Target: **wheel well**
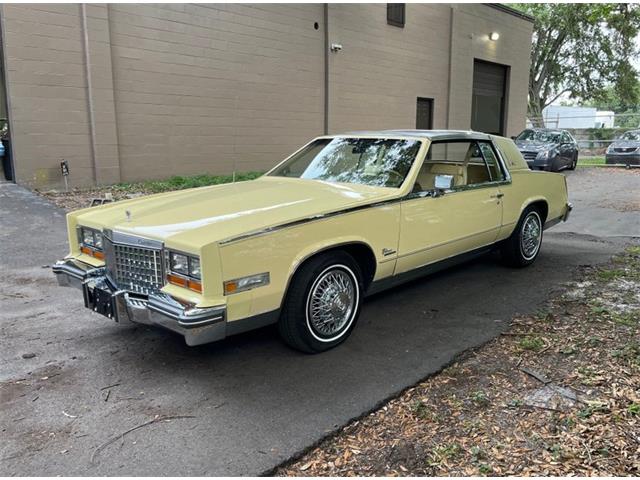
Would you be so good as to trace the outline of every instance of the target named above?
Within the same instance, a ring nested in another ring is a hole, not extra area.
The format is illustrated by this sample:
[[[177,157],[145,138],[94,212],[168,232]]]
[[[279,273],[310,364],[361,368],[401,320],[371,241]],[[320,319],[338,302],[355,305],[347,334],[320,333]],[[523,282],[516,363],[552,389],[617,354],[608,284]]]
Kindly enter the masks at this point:
[[[376,261],[374,253],[369,246],[361,243],[354,243],[352,244],[347,244],[336,248],[336,249],[345,251],[354,258],[354,259],[358,264],[363,274],[365,291],[373,279],[376,271]]]
[[[545,222],[548,214],[548,205],[546,201],[542,200],[538,200],[528,205],[528,207],[535,207],[540,213],[542,217],[542,221],[544,225]]]
[[[358,263],[363,275],[364,285],[365,291],[373,279],[376,271],[376,261],[375,256],[371,248],[367,244],[354,242],[354,243],[343,244],[331,247],[328,248],[315,253],[307,258],[299,265],[297,271],[305,263],[320,254],[323,254],[334,251],[342,251],[347,253]]]

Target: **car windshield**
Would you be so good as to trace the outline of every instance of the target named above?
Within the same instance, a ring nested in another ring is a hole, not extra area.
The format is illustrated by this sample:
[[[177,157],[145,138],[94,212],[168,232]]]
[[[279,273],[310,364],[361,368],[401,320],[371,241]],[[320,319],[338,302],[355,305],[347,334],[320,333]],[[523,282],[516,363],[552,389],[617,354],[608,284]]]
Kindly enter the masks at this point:
[[[537,130],[525,130],[515,138],[516,140],[529,142],[542,143],[558,143],[560,139],[560,132],[553,132]]]
[[[418,140],[385,139],[377,138],[331,138],[316,140],[294,155],[286,162],[273,170],[268,175],[328,181],[329,182],[351,183],[396,188],[401,186],[415,159],[421,144]]]
[[[620,138],[622,140],[640,140],[640,131],[628,131],[623,134]]]

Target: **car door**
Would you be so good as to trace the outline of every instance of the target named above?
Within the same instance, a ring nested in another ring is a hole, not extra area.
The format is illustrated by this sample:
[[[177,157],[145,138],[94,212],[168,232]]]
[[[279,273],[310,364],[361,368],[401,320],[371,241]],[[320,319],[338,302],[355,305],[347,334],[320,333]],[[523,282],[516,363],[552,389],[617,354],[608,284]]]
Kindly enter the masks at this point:
[[[577,162],[579,150],[577,141],[575,139],[570,133],[566,132],[564,133],[568,136],[568,140],[571,146],[571,151],[570,166],[574,160]]]
[[[574,146],[570,139],[569,135],[565,132],[561,133],[560,147],[559,147],[562,159],[562,165],[565,167],[570,167],[573,161]]]
[[[432,143],[417,178],[413,192],[401,205],[401,220],[398,256],[395,273],[401,273],[476,249],[495,242],[502,222],[501,187],[506,176],[504,169],[499,163],[492,144],[487,141],[448,141]]]

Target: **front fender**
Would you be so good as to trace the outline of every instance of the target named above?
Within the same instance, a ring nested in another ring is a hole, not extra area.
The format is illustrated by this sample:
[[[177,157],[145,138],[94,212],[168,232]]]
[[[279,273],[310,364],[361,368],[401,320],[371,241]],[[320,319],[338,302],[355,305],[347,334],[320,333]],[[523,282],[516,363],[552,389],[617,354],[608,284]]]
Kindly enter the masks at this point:
[[[399,203],[394,203],[334,217],[310,222],[231,243],[220,245],[223,279],[227,280],[265,272],[270,274],[270,284],[243,293],[245,301],[251,301],[251,314],[255,315],[280,308],[291,279],[301,264],[313,255],[328,249],[348,244],[364,244],[372,251],[376,262],[376,279],[392,274],[395,262],[392,256],[382,258],[382,249],[397,249],[400,211]]]
[[[353,235],[346,235],[334,238],[328,239],[306,246],[298,252],[291,265],[289,271],[289,278],[293,277],[300,266],[300,265],[313,256],[329,250],[343,246],[356,244],[365,246],[371,251],[378,265],[379,259],[372,247],[365,238]]]

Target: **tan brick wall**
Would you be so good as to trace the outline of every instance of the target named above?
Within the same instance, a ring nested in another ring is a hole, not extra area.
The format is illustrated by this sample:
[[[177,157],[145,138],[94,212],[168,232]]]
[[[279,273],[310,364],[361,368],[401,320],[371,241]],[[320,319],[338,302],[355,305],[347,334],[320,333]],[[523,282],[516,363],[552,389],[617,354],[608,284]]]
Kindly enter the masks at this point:
[[[324,4],[264,4],[160,4],[60,5],[4,5],[1,10],[11,126],[17,178],[20,183],[43,187],[60,185],[59,162],[63,159],[70,161],[72,186],[135,180],[201,173],[228,173],[232,171],[265,170],[324,129],[325,62]],[[343,51],[329,54],[329,130],[334,133],[349,130],[415,127],[417,97],[434,98],[434,128],[470,128],[471,92],[474,57],[511,65],[508,117],[509,135],[524,127],[531,23],[485,5],[407,4],[405,28],[387,25],[385,4],[329,4],[329,42],[342,43]],[[489,42],[485,37],[493,30],[502,34],[499,42]]]

